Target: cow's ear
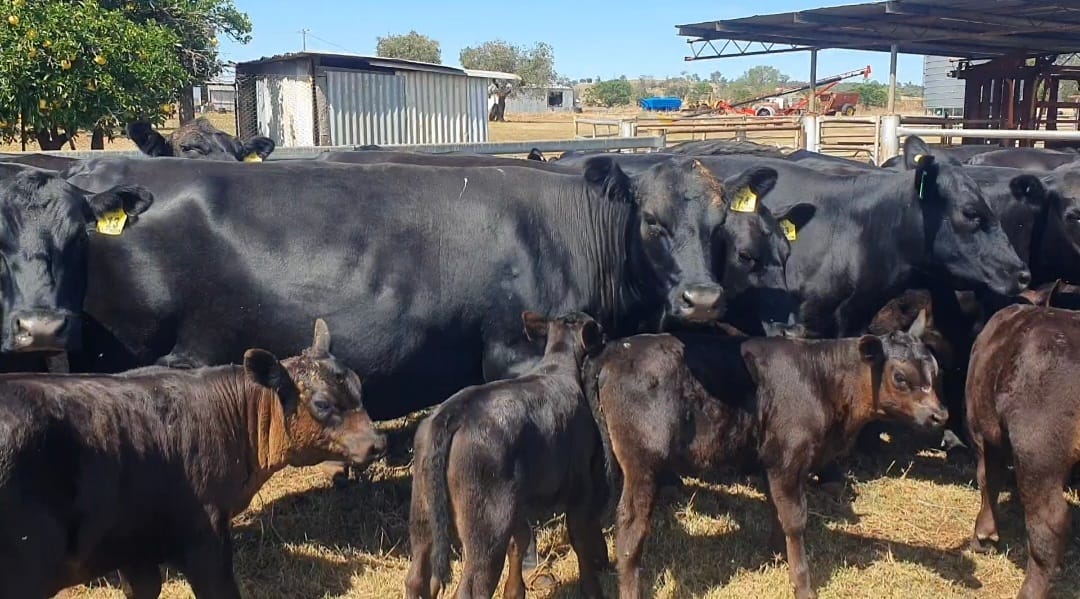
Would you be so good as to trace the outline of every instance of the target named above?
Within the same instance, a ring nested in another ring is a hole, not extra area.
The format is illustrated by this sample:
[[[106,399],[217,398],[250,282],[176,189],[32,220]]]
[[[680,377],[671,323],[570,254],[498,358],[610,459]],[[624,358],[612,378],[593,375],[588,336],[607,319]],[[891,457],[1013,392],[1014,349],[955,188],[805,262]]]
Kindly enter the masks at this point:
[[[522,313],[525,336],[531,341],[546,339],[548,332],[548,328],[549,322],[545,317],[537,313],[530,311],[526,311]]]
[[[600,187],[604,196],[613,201],[630,202],[630,179],[611,156],[597,156],[587,160],[584,166],[583,175],[588,184]]]
[[[1014,198],[1027,204],[1033,207],[1040,208],[1046,204],[1047,188],[1039,178],[1030,174],[1022,174],[1012,179],[1009,184],[1011,193],[1013,194]]]
[[[108,213],[122,209],[127,215],[129,223],[134,223],[133,218],[146,211],[153,204],[154,196],[150,191],[140,186],[132,185],[119,185],[91,196],[87,200],[95,219],[100,219]]]
[[[251,139],[244,143],[241,150],[241,156],[237,157],[243,161],[260,161],[264,160],[273,152],[276,147],[276,143],[270,138],[263,136],[259,136]]]
[[[935,160],[931,150],[927,143],[918,136],[909,136],[905,141],[903,148],[903,152],[905,165],[909,170],[914,170],[923,162],[927,166]]]
[[[800,231],[808,222],[810,222],[816,213],[816,206],[808,203],[798,203],[785,207],[782,212],[775,213],[774,216],[780,221],[786,220],[791,222],[795,227],[796,231]]]
[[[862,360],[869,363],[877,363],[884,359],[884,350],[882,342],[879,337],[872,335],[863,335],[857,341],[859,353]]]
[[[250,349],[245,352],[243,363],[245,373],[251,381],[259,385],[276,391],[280,389],[289,377],[274,354],[262,349]]]
[[[761,212],[763,208],[761,200],[774,188],[778,177],[777,171],[769,167],[754,167],[732,177],[727,178],[723,183],[723,192],[725,203],[731,210],[739,212]]]
[[[587,353],[592,354],[602,348],[604,344],[603,332],[599,324],[592,319],[585,321],[580,332],[580,339],[582,347]]]
[[[174,156],[173,148],[163,136],[152,128],[149,122],[141,121],[136,121],[127,125],[127,132],[129,137],[145,155],[157,157]]]
[[[311,347],[309,351],[309,356],[315,359],[326,359],[329,355],[331,344],[331,337],[328,326],[324,320],[320,318],[316,320],[313,339]]]

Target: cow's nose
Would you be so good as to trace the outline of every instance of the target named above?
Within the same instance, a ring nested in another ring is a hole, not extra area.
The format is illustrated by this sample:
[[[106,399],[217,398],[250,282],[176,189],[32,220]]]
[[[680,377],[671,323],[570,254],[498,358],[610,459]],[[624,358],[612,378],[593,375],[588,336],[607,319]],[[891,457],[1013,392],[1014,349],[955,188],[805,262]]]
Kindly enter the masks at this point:
[[[1020,291],[1022,291],[1030,285],[1032,277],[1029,270],[1026,269],[1019,272],[1017,276],[1017,282],[1020,287]]]
[[[680,315],[688,320],[707,321],[718,319],[721,311],[723,296],[723,289],[717,285],[706,285],[700,284],[686,287],[682,292],[680,297],[682,304],[680,308]]]
[[[66,337],[69,326],[69,317],[61,314],[37,313],[24,313],[14,315],[14,350],[23,352],[36,351],[62,351],[66,349]]]

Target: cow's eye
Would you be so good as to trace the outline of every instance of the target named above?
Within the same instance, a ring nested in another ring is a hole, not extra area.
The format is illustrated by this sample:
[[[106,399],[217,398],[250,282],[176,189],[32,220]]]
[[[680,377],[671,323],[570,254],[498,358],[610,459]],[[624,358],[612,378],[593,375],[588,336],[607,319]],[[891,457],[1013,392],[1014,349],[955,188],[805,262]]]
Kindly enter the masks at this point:
[[[975,209],[969,208],[965,208],[962,212],[963,216],[968,220],[978,225],[982,224],[983,217]]]
[[[748,264],[752,263],[755,261],[753,256],[749,253],[745,251],[739,251],[738,254],[738,259],[741,263]]]
[[[906,379],[903,374],[898,371],[893,373],[893,381],[896,386],[901,389],[905,389],[908,388],[908,383]]]
[[[326,399],[322,397],[317,397],[312,400],[311,406],[317,417],[322,417],[329,416],[333,411],[333,405]]]
[[[1074,222],[1080,222],[1080,210],[1071,210],[1066,213],[1065,217],[1067,221]]]

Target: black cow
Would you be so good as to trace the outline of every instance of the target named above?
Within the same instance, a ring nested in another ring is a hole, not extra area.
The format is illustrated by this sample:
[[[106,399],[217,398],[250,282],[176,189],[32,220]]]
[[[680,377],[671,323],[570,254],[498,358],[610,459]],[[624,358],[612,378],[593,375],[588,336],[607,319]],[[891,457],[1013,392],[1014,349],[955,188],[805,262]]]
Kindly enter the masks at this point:
[[[121,183],[102,187],[101,193],[88,193],[70,184],[55,172],[28,166],[0,162],[0,216],[3,233],[0,237],[0,254],[4,259],[3,275],[0,279],[0,311],[4,316],[0,329],[0,352],[37,352],[60,351],[79,347],[81,329],[78,317],[87,285],[85,255],[88,237],[102,234],[89,231],[122,211],[131,223],[152,204],[153,197],[145,188]]]
[[[923,272],[958,288],[986,286],[1006,296],[1021,292],[1030,281],[1030,273],[1010,245],[997,217],[963,166],[947,161],[938,163],[921,139],[910,136],[905,145],[905,154],[911,158],[911,173],[882,170],[844,175],[817,172],[788,161],[748,156],[700,157],[701,163],[719,176],[757,166],[767,166],[778,171],[777,186],[763,201],[774,214],[784,215],[798,203],[810,203],[817,209],[813,218],[799,227],[787,268],[787,288],[799,298],[801,321],[813,336],[848,336],[862,333],[876,312],[890,299],[908,287],[915,275]],[[620,166],[633,173],[656,159],[651,154],[617,156]],[[913,159],[921,154],[922,158],[917,165]]]
[[[496,156],[467,154],[435,154],[416,152],[407,152],[387,150],[378,151],[330,151],[319,154],[314,160],[319,161],[354,164],[378,164],[387,163],[453,167],[490,166],[531,167],[551,172],[580,173],[580,168],[537,160],[526,160]]]
[[[613,335],[655,329],[668,321],[712,322],[722,313],[724,295],[713,274],[717,236],[733,193],[763,192],[775,177],[769,169],[754,169],[722,184],[691,158],[675,159],[631,179],[608,157],[598,157],[579,175],[546,172],[534,167],[439,168],[389,164],[361,166],[308,162],[268,163],[255,170],[232,164],[175,160],[96,159],[85,162],[70,180],[96,190],[120,181],[145,181],[157,197],[155,207],[119,237],[94,236],[89,249],[89,281],[84,310],[109,336],[107,347],[93,346],[88,334],[85,354],[72,359],[72,370],[113,370],[124,352],[136,364],[195,365],[221,363],[251,342],[274,351],[298,344],[310,314],[334,316],[343,342],[341,356],[352,368],[365,372],[369,409],[376,418],[391,418],[434,404],[466,385],[515,375],[538,359],[536,350],[519,339],[519,314],[528,307],[556,314],[578,309],[591,314]]]
[[[79,162],[79,159],[46,154],[32,153],[26,154],[0,154],[0,162],[28,165],[44,169],[58,171],[62,171]]]
[[[130,123],[127,127],[128,136],[132,139],[143,153],[155,157],[176,157],[228,161],[263,161],[274,151],[276,143],[271,139],[263,136],[253,137],[246,142],[217,128],[205,118],[199,118],[179,127],[166,138],[152,128],[149,123],[141,121]]]
[[[1071,164],[1080,159],[1080,155],[1074,152],[1065,152],[1035,148],[1007,148],[978,154],[968,159],[966,163],[971,165],[1009,167],[1032,171],[1048,171],[1067,164]]]
[[[857,174],[867,171],[876,171],[880,169],[875,164],[804,150],[797,150],[783,157],[787,160],[816,171],[842,175]]]

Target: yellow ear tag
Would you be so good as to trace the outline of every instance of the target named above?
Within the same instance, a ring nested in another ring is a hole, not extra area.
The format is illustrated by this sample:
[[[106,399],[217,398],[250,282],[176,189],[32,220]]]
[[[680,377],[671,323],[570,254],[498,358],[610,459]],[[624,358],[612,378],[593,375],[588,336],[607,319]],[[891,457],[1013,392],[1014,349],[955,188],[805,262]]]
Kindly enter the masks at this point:
[[[792,241],[797,241],[797,233],[795,224],[791,221],[787,219],[781,219],[779,224],[787,240]]]
[[[743,187],[736,195],[731,204],[731,210],[736,212],[751,213],[756,212],[757,204],[757,195],[747,187]]]
[[[924,155],[920,154],[916,154],[915,156],[914,154],[913,160],[915,164],[919,164],[923,159]]]
[[[262,162],[263,160],[257,153],[253,152],[243,158],[243,162]]]
[[[127,215],[122,208],[103,214],[97,221],[97,231],[102,234],[116,236],[121,234],[127,219]]]

